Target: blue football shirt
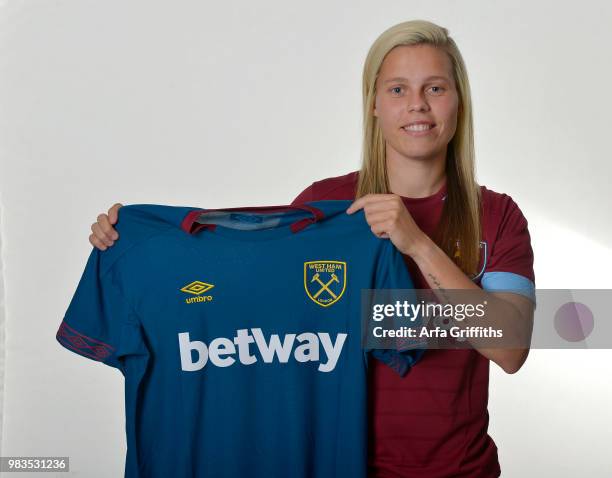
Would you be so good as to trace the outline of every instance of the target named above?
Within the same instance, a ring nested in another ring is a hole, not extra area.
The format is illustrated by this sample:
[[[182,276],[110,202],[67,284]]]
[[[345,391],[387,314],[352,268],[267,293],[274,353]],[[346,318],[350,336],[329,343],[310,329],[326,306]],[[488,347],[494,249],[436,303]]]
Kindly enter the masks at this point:
[[[367,472],[367,364],[373,355],[403,375],[420,359],[423,350],[364,350],[361,346],[361,289],[413,287],[402,256],[389,240],[377,238],[371,231],[361,210],[351,215],[345,214],[351,200],[312,201],[301,205],[213,209],[145,204],[122,206],[116,227],[121,238],[107,251],[93,249],[56,336],[61,345],[77,353],[119,369],[125,378],[125,392],[127,449],[125,477],[137,477],[365,477]]]

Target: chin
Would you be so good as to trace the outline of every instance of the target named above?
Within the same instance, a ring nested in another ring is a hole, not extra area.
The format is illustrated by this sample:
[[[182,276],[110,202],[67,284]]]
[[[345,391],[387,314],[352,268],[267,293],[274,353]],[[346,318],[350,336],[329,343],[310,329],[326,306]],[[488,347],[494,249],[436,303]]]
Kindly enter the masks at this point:
[[[422,150],[419,149],[415,150],[411,150],[399,151],[402,156],[408,159],[422,161],[426,161],[431,159],[436,156],[436,152],[432,150]]]

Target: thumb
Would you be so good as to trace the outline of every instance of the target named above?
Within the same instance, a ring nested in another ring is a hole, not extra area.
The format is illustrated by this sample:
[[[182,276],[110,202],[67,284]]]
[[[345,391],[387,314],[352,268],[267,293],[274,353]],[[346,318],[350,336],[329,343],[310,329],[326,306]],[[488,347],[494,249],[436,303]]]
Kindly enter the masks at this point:
[[[108,214],[109,219],[110,223],[114,225],[117,222],[118,218],[118,211],[121,206],[122,208],[122,204],[118,203],[116,203],[109,209]]]

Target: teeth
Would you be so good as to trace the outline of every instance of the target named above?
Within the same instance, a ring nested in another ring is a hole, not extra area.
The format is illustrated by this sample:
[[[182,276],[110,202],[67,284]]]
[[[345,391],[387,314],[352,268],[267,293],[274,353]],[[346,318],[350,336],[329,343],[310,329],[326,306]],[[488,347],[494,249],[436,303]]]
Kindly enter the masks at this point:
[[[409,131],[424,131],[429,129],[434,126],[433,125],[425,124],[418,124],[414,125],[410,125],[402,128]]]

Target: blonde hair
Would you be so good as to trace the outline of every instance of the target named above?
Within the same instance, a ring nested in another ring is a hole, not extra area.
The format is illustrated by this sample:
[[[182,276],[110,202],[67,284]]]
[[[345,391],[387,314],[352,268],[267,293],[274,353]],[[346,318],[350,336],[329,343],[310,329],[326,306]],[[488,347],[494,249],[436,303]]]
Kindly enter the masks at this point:
[[[414,20],[398,24],[384,31],[371,46],[365,61],[363,73],[363,154],[356,194],[357,198],[370,193],[390,193],[386,164],[386,152],[385,141],[373,110],[376,94],[376,82],[382,64],[387,54],[396,46],[429,44],[446,52],[451,62],[454,79],[459,99],[456,133],[448,145],[446,160],[447,194],[438,228],[432,239],[445,251],[466,274],[474,275],[478,266],[480,239],[480,188],[475,179],[475,159],[471,96],[467,73],[461,53],[446,29],[428,21]]]

